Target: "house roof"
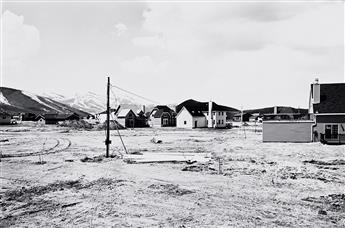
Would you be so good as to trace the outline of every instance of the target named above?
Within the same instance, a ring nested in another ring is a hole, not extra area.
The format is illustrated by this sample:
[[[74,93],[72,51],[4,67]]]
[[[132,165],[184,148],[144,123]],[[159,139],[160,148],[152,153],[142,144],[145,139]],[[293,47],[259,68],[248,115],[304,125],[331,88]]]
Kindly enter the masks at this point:
[[[184,106],[183,107],[194,117],[205,117],[205,116],[202,111],[193,109],[194,108],[188,107],[188,108]],[[183,108],[180,110],[181,111]]]
[[[204,111],[202,112],[208,111],[209,102],[202,102],[196,101],[192,99],[189,99],[176,106],[176,110],[177,114],[183,107],[185,107],[189,110],[200,111]],[[229,107],[216,104],[218,103],[212,102],[212,110],[215,111],[237,111],[236,109]]]
[[[319,104],[315,104],[313,105],[314,113],[345,113],[345,83],[333,83],[331,84],[320,84],[320,102]]]
[[[54,119],[55,120],[65,120],[70,117],[73,116],[80,116],[75,113],[48,113],[44,115],[44,118],[50,120]]]
[[[110,111],[111,113],[115,112],[116,114],[117,109],[113,108],[111,108]],[[107,110],[104,111],[97,114],[106,114],[107,112]]]
[[[45,118],[43,115],[40,114],[36,116],[35,119],[36,120],[38,120],[42,118],[42,119],[46,119]]]
[[[117,117],[126,117],[131,111],[134,115],[135,117],[135,113],[130,109],[121,109],[118,114]]]
[[[174,114],[174,111],[167,106],[165,105],[160,105],[156,106],[151,112],[151,116],[152,114],[154,118],[159,118],[164,114],[162,113],[166,113],[166,112],[172,115]]]

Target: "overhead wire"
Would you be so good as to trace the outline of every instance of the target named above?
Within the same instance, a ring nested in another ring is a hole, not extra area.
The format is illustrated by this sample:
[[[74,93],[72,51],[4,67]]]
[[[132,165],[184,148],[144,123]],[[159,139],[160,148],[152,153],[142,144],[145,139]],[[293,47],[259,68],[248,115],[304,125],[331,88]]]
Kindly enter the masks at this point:
[[[147,101],[157,104],[161,103],[160,102],[150,99],[135,93],[127,90],[115,85],[111,84],[110,83],[111,87],[113,87],[122,91],[130,94],[140,98]]]

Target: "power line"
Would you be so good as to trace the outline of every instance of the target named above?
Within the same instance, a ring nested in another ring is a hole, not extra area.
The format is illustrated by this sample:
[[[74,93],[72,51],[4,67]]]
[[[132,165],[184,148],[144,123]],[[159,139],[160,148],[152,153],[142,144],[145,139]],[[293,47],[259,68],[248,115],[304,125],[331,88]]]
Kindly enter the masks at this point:
[[[116,88],[122,91],[138,97],[144,100],[157,104],[161,103],[160,102],[152,100],[143,96],[137,94],[121,88],[112,84],[111,85],[111,86]]]

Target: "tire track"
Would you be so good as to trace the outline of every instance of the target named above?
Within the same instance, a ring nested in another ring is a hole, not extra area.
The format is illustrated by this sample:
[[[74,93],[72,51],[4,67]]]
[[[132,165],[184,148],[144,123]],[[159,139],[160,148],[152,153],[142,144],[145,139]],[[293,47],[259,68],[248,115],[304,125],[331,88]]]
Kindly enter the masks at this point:
[[[55,141],[55,142],[53,146],[47,149],[43,149],[39,151],[27,153],[23,153],[5,154],[1,154],[1,158],[21,157],[35,156],[40,155],[44,155],[57,153],[62,152],[68,149],[72,144],[72,143],[69,139],[65,138],[52,138],[50,139]]]

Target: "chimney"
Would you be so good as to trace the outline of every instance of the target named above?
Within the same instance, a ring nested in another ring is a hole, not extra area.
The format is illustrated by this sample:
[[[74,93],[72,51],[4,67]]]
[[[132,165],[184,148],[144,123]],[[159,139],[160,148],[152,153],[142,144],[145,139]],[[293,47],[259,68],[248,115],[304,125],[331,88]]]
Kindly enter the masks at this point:
[[[278,114],[278,107],[276,106],[274,106],[274,113],[272,114]]]
[[[213,122],[212,107],[212,101],[209,101],[208,108],[208,126],[209,128],[213,128]]]
[[[142,108],[144,115],[146,113],[145,110],[145,106],[144,104]]]
[[[320,103],[320,88],[319,79],[317,78],[316,77],[315,81],[312,86],[312,102],[313,104],[317,104]]]

